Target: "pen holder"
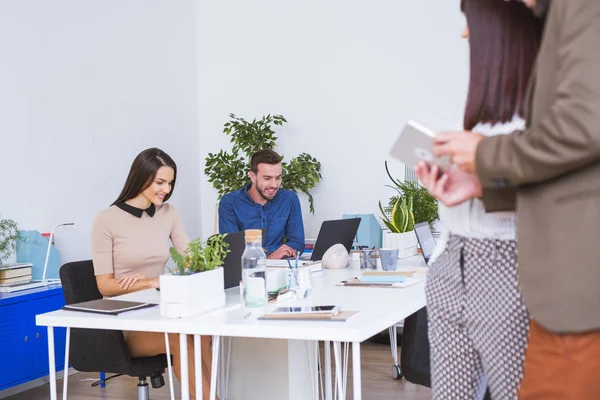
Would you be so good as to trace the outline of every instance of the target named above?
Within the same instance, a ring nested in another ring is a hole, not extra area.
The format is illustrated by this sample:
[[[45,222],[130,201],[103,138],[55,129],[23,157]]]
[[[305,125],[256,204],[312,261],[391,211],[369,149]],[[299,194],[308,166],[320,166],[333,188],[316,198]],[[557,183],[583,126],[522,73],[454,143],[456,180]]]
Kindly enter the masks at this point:
[[[289,268],[288,284],[288,288],[295,288],[300,286],[299,278],[298,273],[298,269],[296,268],[291,268],[290,270]]]
[[[377,263],[378,249],[360,249],[360,269],[377,269]]]

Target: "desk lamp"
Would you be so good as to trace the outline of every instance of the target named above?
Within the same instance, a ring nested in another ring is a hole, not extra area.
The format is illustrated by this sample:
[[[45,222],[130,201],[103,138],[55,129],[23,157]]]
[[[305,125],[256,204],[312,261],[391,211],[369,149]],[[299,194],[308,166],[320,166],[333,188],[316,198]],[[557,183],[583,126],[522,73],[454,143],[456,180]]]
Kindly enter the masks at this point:
[[[47,267],[49,259],[52,243],[53,243],[54,233],[57,228],[64,226],[71,226],[75,224],[73,223],[63,223],[57,225],[53,227],[51,233],[49,237],[49,242],[46,255],[43,272],[41,281],[45,283],[46,284],[50,283],[50,282],[46,280],[46,277]]]

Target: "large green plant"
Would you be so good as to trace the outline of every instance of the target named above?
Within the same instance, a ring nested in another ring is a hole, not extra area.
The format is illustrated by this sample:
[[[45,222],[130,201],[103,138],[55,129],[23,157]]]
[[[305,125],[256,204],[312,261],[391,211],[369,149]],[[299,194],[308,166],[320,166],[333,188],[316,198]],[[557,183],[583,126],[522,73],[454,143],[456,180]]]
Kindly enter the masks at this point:
[[[217,191],[219,199],[224,195],[240,188],[250,183],[248,172],[250,168],[249,161],[252,154],[261,149],[274,149],[278,138],[272,128],[273,125],[282,126],[287,120],[281,115],[267,115],[258,120],[250,122],[238,117],[234,114],[230,114],[230,120],[224,124],[223,132],[230,137],[230,141],[233,145],[231,152],[222,150],[217,153],[209,153],[206,159],[205,172],[209,181]],[[282,187],[293,191],[305,193],[308,197],[311,213],[314,213],[314,204],[313,197],[310,191],[315,187],[322,177],[321,172],[321,164],[313,157],[306,153],[302,153],[288,162],[284,158],[283,165]]]
[[[386,173],[394,185],[385,185],[396,190],[398,194],[390,198],[387,207],[382,207],[381,209],[384,216],[390,214],[396,204],[404,198],[410,198],[413,202],[414,223],[418,223],[427,221],[433,229],[433,222],[439,218],[437,201],[434,197],[430,195],[426,188],[422,186],[418,183],[413,181],[401,181],[392,177],[388,167],[387,162],[385,162]]]
[[[9,258],[17,249],[18,242],[23,239],[18,230],[16,222],[12,220],[8,219],[2,219],[0,215],[0,265],[3,265],[5,261],[9,259]]]
[[[170,247],[170,252],[173,259],[176,264],[176,269],[171,271],[174,275],[187,275],[200,272],[209,271],[223,265],[224,260],[229,251],[229,244],[224,241],[225,234],[211,236],[204,244],[200,239],[196,239],[190,242],[185,251],[184,255],[180,254],[174,247]]]

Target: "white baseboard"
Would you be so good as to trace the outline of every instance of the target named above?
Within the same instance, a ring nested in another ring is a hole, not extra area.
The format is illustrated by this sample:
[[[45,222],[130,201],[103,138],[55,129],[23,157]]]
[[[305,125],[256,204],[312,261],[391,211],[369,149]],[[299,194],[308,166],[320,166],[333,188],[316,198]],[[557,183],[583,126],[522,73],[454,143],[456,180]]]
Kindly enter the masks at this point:
[[[0,391],[0,399],[6,398],[14,395],[45,384],[49,383],[49,376],[45,376],[31,381],[26,382],[22,384]],[[60,371],[56,374],[57,380],[63,378],[64,371]],[[74,374],[78,372],[70,367],[68,371],[69,376]]]

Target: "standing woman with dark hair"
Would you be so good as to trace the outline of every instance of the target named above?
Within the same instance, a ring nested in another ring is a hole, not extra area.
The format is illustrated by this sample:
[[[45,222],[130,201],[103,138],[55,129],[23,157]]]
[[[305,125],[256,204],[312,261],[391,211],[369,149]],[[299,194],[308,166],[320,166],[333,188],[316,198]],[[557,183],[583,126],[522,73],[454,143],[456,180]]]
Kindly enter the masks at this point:
[[[177,174],[176,164],[169,155],[157,148],[150,148],[140,153],[134,160],[122,192],[111,206],[98,214],[92,227],[92,248],[94,269],[99,290],[103,296],[110,297],[146,289],[159,287],[159,276],[163,273],[169,257],[169,240],[182,255],[189,242],[178,214],[174,207],[166,203],[173,193]],[[132,357],[147,357],[166,353],[165,339],[163,333],[130,331],[124,333],[129,352]],[[181,357],[188,356],[190,395],[195,396],[193,341],[189,336],[187,356],[180,354],[179,336],[169,334],[169,341],[175,373],[180,378]],[[208,400],[210,391],[210,378],[212,354],[209,337],[202,337],[203,379],[203,397]]]
[[[523,366],[529,323],[529,317],[519,290],[516,262],[516,218],[514,212],[486,213],[482,201],[475,199],[450,208],[440,205],[440,216],[444,229],[441,242],[433,256],[426,287],[432,371],[432,391],[434,399],[481,399],[488,385],[493,399],[515,399],[523,374]],[[470,43],[470,81],[463,128],[487,135],[508,134],[525,125],[523,119],[527,87],[541,39],[543,22],[521,3],[498,0],[463,0],[461,4],[468,26],[463,35]],[[434,196],[439,197],[446,179],[438,179],[438,168],[421,164],[416,167],[417,175]],[[455,168],[448,174],[464,174]]]

